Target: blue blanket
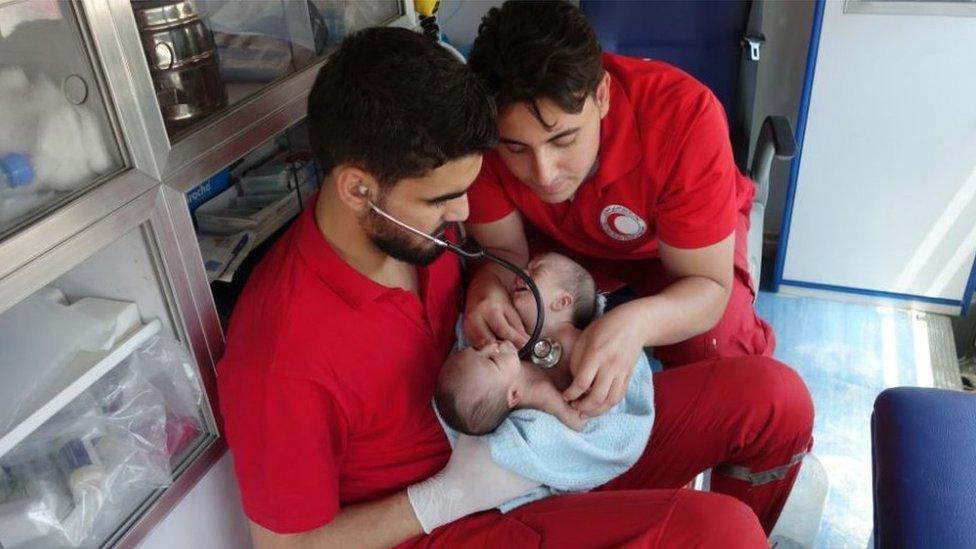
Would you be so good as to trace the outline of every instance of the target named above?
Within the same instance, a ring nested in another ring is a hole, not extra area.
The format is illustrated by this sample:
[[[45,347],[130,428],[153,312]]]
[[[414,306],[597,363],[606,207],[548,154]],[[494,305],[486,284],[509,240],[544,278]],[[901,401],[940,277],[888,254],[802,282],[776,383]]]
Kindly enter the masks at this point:
[[[558,493],[586,491],[604,484],[628,470],[642,454],[648,441],[654,418],[654,399],[651,367],[647,357],[641,353],[625,395],[621,402],[604,414],[590,419],[582,432],[577,432],[567,427],[553,415],[536,410],[525,409],[513,411],[494,432],[484,436],[489,445],[494,461],[504,468],[541,483],[541,487],[520,497],[505,503],[499,507],[503,513],[521,505]],[[452,446],[458,433],[442,423]]]

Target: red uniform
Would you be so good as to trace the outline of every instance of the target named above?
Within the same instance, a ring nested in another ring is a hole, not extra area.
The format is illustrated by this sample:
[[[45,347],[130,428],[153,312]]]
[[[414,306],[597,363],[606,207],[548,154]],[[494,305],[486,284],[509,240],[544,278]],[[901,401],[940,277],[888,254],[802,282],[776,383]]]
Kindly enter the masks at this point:
[[[699,248],[715,244],[736,232],[735,282],[724,317],[714,328],[685,342],[656,349],[654,354],[668,367],[721,356],[771,355],[775,344],[772,329],[755,314],[753,303],[755,293],[748,271],[746,246],[754,184],[739,172],[734,163],[724,111],[720,103],[704,85],[665,63],[604,54],[604,65],[611,77],[609,113],[602,119],[597,172],[580,186],[572,200],[557,204],[546,204],[510,172],[496,152],[486,154],[482,171],[469,193],[471,223],[493,222],[518,209],[530,225],[532,250],[555,248],[575,258],[594,274],[600,288],[609,292],[626,283],[644,296],[658,292],[670,284],[659,258],[658,239],[678,248]]]
[[[313,208],[308,208],[252,274],[232,316],[225,354],[217,369],[225,434],[232,450],[246,515],[254,522],[279,533],[306,531],[328,524],[343,505],[374,499],[403,489],[445,466],[451,450],[432,410],[431,397],[438,372],[452,345],[461,294],[459,260],[447,254],[420,271],[420,295],[380,286],[351,268],[331,248],[314,223]],[[755,515],[768,530],[776,520],[797,469],[781,467],[809,446],[813,410],[804,384],[791,370],[767,357],[748,357],[693,365],[655,375],[656,420],[645,454],[631,470],[594,493],[558,497],[526,505],[506,515],[493,511],[464,518],[404,545],[500,544],[506,546],[637,546],[641,547],[705,545],[765,546]],[[712,490],[733,495],[753,510],[725,495],[677,490],[705,467],[727,468],[737,477],[780,471],[786,480],[762,484],[713,475]]]
[[[392,493],[441,470],[451,450],[430,404],[437,374],[454,342],[454,326],[460,310],[461,274],[458,259],[448,255],[419,270],[419,285],[426,300],[422,302],[411,292],[383,287],[357,272],[337,255],[319,231],[310,206],[255,269],[234,310],[227,335],[226,351],[218,367],[218,386],[227,439],[234,454],[245,512],[254,521],[276,532],[301,532],[329,523],[341,505],[370,500]]]

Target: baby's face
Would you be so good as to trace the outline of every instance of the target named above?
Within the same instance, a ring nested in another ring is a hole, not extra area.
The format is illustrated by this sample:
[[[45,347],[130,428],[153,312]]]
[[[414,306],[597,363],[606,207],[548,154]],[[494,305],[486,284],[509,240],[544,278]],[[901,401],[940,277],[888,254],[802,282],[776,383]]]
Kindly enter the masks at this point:
[[[509,341],[500,342],[494,342],[479,349],[471,347],[464,348],[451,358],[452,363],[444,366],[458,368],[462,385],[461,390],[466,393],[464,397],[473,398],[487,391],[505,391],[517,381],[521,366],[516,349]]]
[[[542,256],[533,259],[526,265],[526,271],[538,287],[544,307],[548,308],[555,298],[560,289],[557,283],[557,272],[558,266],[552,257]],[[511,294],[512,301],[526,329],[530,334],[535,325],[537,316],[537,308],[533,294],[524,281],[516,276],[514,288]],[[543,331],[552,323],[548,315],[543,325]]]

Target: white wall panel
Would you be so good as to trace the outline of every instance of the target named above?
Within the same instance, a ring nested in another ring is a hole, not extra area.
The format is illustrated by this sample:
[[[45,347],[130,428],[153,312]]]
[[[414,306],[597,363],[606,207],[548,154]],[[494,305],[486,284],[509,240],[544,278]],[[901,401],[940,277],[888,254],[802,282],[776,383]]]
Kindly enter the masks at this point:
[[[231,456],[228,451],[202,478],[169,514],[142,541],[138,547],[145,549],[199,548],[214,549],[246,549],[252,546],[246,520],[240,505],[239,491],[234,474]]]
[[[976,18],[932,16],[844,14],[842,1],[830,1],[826,3],[782,279],[845,287],[957,300],[962,297],[976,249]]]

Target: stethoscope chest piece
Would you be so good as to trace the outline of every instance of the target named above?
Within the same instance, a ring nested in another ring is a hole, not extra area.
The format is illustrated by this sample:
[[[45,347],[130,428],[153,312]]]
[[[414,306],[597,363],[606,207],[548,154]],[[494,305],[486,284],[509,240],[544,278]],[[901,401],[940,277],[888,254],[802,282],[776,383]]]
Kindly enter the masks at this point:
[[[562,346],[558,341],[548,338],[542,338],[536,342],[532,348],[531,361],[538,366],[545,369],[550,369],[558,363],[561,357],[562,351]]]

